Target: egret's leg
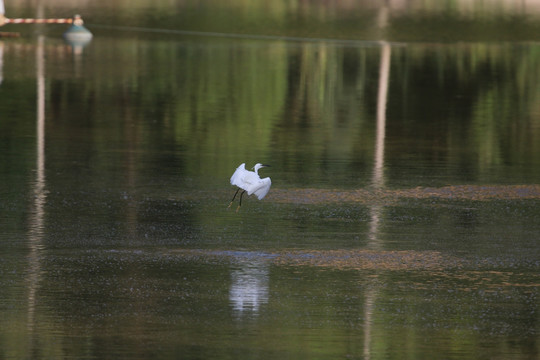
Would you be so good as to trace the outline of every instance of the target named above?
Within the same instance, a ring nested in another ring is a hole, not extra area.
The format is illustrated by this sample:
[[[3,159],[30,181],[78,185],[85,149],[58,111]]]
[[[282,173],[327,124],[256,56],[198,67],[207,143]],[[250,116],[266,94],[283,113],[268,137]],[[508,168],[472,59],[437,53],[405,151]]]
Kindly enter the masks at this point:
[[[233,197],[228,207],[229,208],[230,208],[232,204],[240,189],[241,188],[238,188]]]
[[[242,191],[242,192],[240,196],[239,204],[237,208],[236,212],[238,212],[241,206],[243,194],[247,191],[246,190]]]

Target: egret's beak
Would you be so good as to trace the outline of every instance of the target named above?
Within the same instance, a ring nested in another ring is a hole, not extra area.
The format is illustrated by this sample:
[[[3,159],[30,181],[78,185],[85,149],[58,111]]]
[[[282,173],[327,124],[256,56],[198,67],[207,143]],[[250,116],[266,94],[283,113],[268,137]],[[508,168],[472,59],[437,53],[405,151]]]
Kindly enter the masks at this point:
[[[270,167],[270,165],[264,165],[263,163],[262,167]]]

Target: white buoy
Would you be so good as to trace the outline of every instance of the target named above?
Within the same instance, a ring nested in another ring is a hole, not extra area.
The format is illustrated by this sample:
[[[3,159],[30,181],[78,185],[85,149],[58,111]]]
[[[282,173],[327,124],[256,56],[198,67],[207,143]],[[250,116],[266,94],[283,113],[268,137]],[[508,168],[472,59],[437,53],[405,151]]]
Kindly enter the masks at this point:
[[[72,45],[83,46],[89,43],[93,37],[92,33],[82,24],[84,23],[80,15],[75,15],[72,24],[66,31],[63,35],[66,41],[67,41]]]

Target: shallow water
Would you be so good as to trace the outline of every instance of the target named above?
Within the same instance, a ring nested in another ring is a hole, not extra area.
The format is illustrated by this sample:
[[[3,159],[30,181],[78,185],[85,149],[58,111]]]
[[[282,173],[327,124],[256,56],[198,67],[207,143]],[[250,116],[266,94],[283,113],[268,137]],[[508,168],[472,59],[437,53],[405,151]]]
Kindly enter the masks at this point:
[[[540,120],[539,63],[536,24],[535,8],[470,8],[460,2],[455,9],[410,3],[407,10],[367,3],[350,8],[313,2],[290,8],[281,3],[228,6],[199,1],[151,5],[143,1],[128,6],[96,2],[80,9],[95,37],[82,49],[63,42],[61,26],[17,28],[8,24],[1,30],[21,32],[21,38],[0,40],[0,253],[0,358],[310,358],[470,358],[534,359],[539,353],[540,221]],[[239,211],[227,208],[235,190],[227,180],[241,162],[272,164],[260,173],[272,177],[272,189],[263,201],[246,196]],[[6,12],[9,17],[33,16],[35,10],[16,0]],[[497,24],[508,25],[525,14],[528,19],[499,42]],[[72,5],[38,5],[44,16],[72,11]],[[445,31],[439,27],[442,18],[451,25]]]

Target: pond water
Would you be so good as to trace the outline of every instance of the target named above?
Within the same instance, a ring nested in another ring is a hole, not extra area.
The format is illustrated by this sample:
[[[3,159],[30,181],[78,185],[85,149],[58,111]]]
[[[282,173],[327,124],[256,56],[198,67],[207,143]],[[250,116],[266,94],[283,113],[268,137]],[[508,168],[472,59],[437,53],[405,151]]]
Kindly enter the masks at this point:
[[[227,2],[198,1],[70,2],[10,2],[6,17],[64,17],[80,12],[95,37],[83,47],[62,40],[66,25],[4,25],[1,31],[20,31],[21,37],[0,39],[0,340],[0,359],[24,358],[411,359],[534,359],[540,355],[540,43],[540,5],[535,1],[514,2],[493,0],[479,4],[467,1],[414,1],[380,7],[376,1],[354,5],[337,2]],[[228,207],[235,190],[228,180],[237,166],[245,162],[248,168],[259,162],[272,165],[259,171],[272,179],[272,189],[262,201],[244,195],[242,208]]]

